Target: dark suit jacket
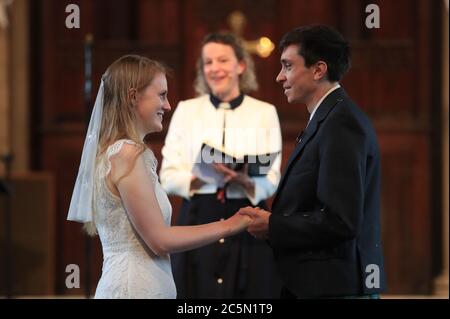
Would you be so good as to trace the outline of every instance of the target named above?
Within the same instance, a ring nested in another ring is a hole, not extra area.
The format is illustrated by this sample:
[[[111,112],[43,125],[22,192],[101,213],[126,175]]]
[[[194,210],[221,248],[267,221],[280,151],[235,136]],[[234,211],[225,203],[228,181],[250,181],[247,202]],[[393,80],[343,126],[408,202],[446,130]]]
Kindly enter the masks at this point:
[[[338,88],[327,96],[318,108],[303,135],[301,142],[297,144],[289,159],[285,172],[280,182],[272,207],[272,213],[269,223],[268,241],[273,249],[278,270],[286,288],[298,297],[309,297],[355,295],[379,293],[384,289],[385,280],[380,233],[380,155],[375,132],[366,115],[351,101],[342,88]]]

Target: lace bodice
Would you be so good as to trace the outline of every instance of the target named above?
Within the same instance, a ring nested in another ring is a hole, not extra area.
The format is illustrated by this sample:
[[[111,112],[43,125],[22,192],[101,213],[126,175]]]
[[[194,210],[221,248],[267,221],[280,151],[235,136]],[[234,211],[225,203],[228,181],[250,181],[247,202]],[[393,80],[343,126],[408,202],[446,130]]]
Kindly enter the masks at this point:
[[[106,182],[106,178],[111,170],[111,157],[119,153],[124,143],[135,144],[130,140],[119,140],[110,146],[98,162],[96,170],[96,184],[94,198],[94,221],[101,241],[104,259],[101,279],[98,285],[95,298],[175,298],[176,292],[172,276],[169,256],[157,257],[148,247],[133,227],[120,198],[110,191]],[[144,159],[146,172],[153,183],[154,189],[159,206],[166,224],[170,225],[172,209],[167,196],[159,182],[157,174],[157,160],[150,149],[146,149],[141,155]]]

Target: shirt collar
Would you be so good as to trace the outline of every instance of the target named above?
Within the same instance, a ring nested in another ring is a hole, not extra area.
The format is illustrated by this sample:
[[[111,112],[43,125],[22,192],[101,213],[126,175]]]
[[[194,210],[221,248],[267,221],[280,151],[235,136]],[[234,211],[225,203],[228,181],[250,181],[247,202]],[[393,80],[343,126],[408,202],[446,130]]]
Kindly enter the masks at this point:
[[[222,103],[228,104],[229,107],[223,107],[229,109],[234,109],[241,105],[243,101],[244,97],[244,93],[240,93],[240,95],[232,100],[228,102],[222,102],[219,98],[212,94],[210,94],[210,100],[216,109],[220,108]]]
[[[309,122],[311,121],[317,109],[327,96],[335,90],[341,87],[340,86],[338,83],[337,85],[336,85],[326,92],[318,102],[313,109],[313,110],[310,115]]]

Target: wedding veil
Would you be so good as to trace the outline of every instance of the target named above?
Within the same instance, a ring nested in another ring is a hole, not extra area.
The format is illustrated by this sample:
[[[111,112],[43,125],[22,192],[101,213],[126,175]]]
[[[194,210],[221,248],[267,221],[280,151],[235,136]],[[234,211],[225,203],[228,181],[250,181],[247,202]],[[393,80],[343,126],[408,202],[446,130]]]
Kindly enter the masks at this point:
[[[92,112],[82,153],[81,160],[76,181],[73,192],[67,219],[73,221],[84,223],[91,222],[93,214],[93,203],[94,181],[95,168],[97,151],[98,147],[103,107],[104,87],[104,82],[102,78],[100,85]]]

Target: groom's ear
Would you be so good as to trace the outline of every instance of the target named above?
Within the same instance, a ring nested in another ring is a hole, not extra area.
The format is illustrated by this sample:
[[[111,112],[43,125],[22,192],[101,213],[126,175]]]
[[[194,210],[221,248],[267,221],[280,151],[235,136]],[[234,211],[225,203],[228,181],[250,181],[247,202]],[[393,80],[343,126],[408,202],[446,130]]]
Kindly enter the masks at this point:
[[[322,61],[318,61],[312,66],[314,69],[314,80],[321,81],[319,80],[325,79],[327,78],[328,68],[328,66],[326,62]]]

